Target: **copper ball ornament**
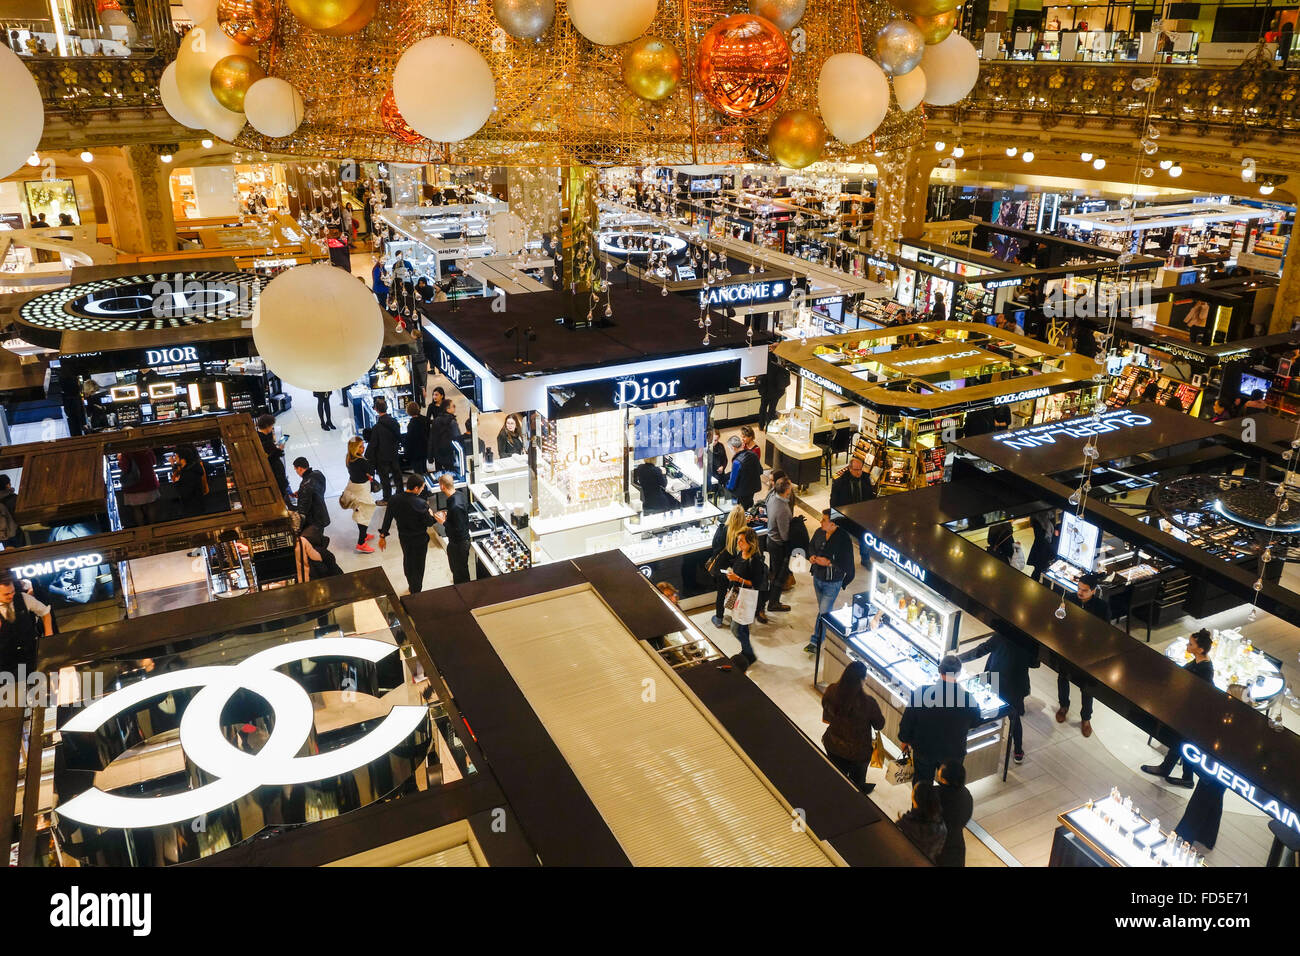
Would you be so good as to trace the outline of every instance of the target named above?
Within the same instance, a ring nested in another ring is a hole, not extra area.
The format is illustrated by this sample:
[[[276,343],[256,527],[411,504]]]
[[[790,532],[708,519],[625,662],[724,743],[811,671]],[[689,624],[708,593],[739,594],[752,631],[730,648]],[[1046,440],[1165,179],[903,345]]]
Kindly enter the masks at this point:
[[[329,30],[340,26],[354,17],[365,4],[365,0],[287,0],[288,6],[296,18],[309,28],[319,31]]]
[[[911,22],[920,30],[927,45],[932,45],[943,41],[955,28],[957,19],[956,9],[930,16],[912,15]]]
[[[333,27],[321,29],[317,31],[327,36],[340,37],[350,36],[363,30],[373,19],[377,11],[378,0],[364,0],[352,16],[338,25]]]
[[[381,100],[379,109],[381,122],[387,132],[404,145],[416,145],[426,140],[405,121],[397,107],[393,90],[390,88],[384,95]]]
[[[925,47],[925,39],[920,29],[906,20],[897,19],[887,22],[876,34],[876,60],[887,75],[894,76],[904,75],[912,70],[920,63]]]
[[[696,74],[701,95],[719,112],[735,118],[748,118],[762,113],[773,107],[784,93],[790,81],[792,62],[791,50],[781,30],[768,20],[749,14],[736,14],[719,20],[702,36],[698,48]]]
[[[768,142],[772,158],[782,166],[793,169],[802,169],[821,159],[825,148],[827,136],[826,128],[816,113],[808,110],[797,109],[787,111],[778,116],[769,129]]]
[[[654,102],[665,100],[677,89],[684,75],[684,63],[679,51],[670,43],[655,36],[645,36],[631,43],[624,53],[622,68],[624,81],[630,90],[641,99]]]
[[[494,13],[498,23],[507,34],[518,39],[536,39],[546,32],[553,24],[556,12],[555,0],[493,0]]]
[[[276,6],[274,0],[219,0],[217,8],[217,20],[222,31],[233,40],[242,45],[253,46],[266,42],[274,32],[276,24]]]
[[[244,99],[249,87],[266,75],[254,58],[240,54],[225,56],[213,66],[209,80],[212,93],[220,105],[233,112],[240,113],[244,111]]]
[[[788,31],[794,28],[802,18],[806,10],[807,0],[750,0],[749,5],[750,13],[761,17],[771,22],[783,31]]]

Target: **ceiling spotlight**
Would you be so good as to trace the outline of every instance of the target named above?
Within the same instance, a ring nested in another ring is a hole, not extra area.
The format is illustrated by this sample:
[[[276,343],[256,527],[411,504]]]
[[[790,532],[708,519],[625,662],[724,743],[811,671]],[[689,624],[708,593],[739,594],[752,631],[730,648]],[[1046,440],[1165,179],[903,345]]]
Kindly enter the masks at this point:
[[[1007,157],[1015,157],[1018,151],[1017,147],[1012,146],[1006,148],[1006,153]]]
[[[38,153],[34,152],[27,158],[27,165],[33,167],[39,166],[41,162]]]
[[[1168,170],[1170,177],[1177,178],[1183,174],[1183,170],[1180,164],[1173,164]]]
[[[1106,164],[1106,160],[1100,157],[1093,160],[1092,164],[1094,169],[1099,171],[1105,168]]]
[[[1259,193],[1262,195],[1269,195],[1274,192],[1275,186],[1271,183],[1265,182],[1260,184],[1259,189]]]
[[[935,150],[941,152],[946,149],[946,143],[943,141],[937,141],[935,144]]]
[[[1031,150],[1026,150],[1021,157],[1024,162],[1029,163],[1033,161],[1035,157],[1035,153]]]
[[[1160,160],[1159,165],[1160,169],[1164,170],[1168,170],[1172,165],[1172,160]]]
[[[209,149],[213,147],[214,143],[212,139],[208,138],[204,138],[201,142],[202,147],[205,149]]]
[[[168,164],[172,162],[173,157],[171,153],[162,153],[159,157],[160,161],[165,164]]]
[[[1081,161],[1087,163],[1093,161],[1094,154],[1090,152],[1082,152],[1081,155]]]
[[[83,150],[80,154],[80,158],[83,162],[87,163],[92,162],[94,158],[93,153],[88,150]]]
[[[960,146],[955,146],[952,148],[951,155],[955,158],[960,158],[964,156],[964,148]]]

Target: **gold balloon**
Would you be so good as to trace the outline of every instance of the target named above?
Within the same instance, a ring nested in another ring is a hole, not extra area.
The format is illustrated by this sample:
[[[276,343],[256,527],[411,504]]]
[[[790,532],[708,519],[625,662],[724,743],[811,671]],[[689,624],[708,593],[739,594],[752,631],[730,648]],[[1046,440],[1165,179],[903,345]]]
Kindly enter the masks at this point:
[[[955,28],[957,17],[956,9],[931,16],[913,15],[910,20],[923,33],[925,45],[933,45],[943,41]]]
[[[339,27],[353,18],[365,4],[366,0],[287,0],[290,10],[303,24],[317,31],[326,31]]]
[[[245,95],[252,84],[266,75],[255,60],[247,56],[237,54],[224,57],[213,66],[209,81],[212,92],[219,103],[227,109],[238,113],[243,112]]]
[[[377,11],[378,0],[364,0],[356,13],[342,23],[335,27],[319,30],[322,34],[338,37],[353,35],[366,27],[373,19]]]
[[[274,31],[276,23],[275,0],[219,0],[216,11],[217,19],[222,31],[230,38],[243,45],[258,45],[269,39]]]
[[[827,134],[825,127],[815,112],[798,109],[784,112],[773,122],[768,135],[769,148],[773,159],[787,168],[802,169],[816,162],[822,157],[826,142]]]
[[[894,0],[893,6],[905,13],[914,17],[930,17],[956,10],[963,0]]]
[[[623,59],[623,77],[628,88],[640,98],[650,101],[660,101],[666,99],[678,88],[684,72],[684,64],[681,55],[671,43],[654,36],[645,36],[635,41],[628,46]]]

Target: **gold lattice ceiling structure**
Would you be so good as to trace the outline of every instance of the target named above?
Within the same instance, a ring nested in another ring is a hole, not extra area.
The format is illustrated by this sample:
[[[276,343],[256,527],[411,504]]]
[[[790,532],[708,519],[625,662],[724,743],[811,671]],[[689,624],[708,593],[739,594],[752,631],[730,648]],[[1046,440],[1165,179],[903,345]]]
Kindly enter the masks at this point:
[[[308,29],[278,0],[278,30],[258,52],[263,69],[294,84],[306,101],[306,120],[291,137],[271,140],[246,126],[236,145],[271,152],[337,158],[505,166],[714,164],[767,161],[766,130],[784,109],[816,109],[820,64],[838,52],[874,53],[875,30],[897,14],[886,4],[856,0],[811,0],[799,26],[789,34],[795,60],[789,88],[773,110],[742,121],[722,115],[696,94],[692,68],[701,35],[722,17],[749,10],[745,0],[660,0],[658,17],[647,32],[674,43],[687,62],[687,80],[663,103],[642,102],[622,84],[622,47],[597,47],[577,33],[568,20],[565,0],[558,0],[554,26],[538,41],[512,39],[498,26],[490,0],[380,0],[376,17],[363,31],[351,37],[333,38]],[[486,126],[470,139],[454,144],[402,144],[384,128],[378,111],[400,55],[417,40],[439,34],[455,36],[473,45],[489,62],[497,83],[497,110]],[[890,151],[919,143],[924,134],[923,106],[906,115],[894,105],[873,138],[850,148],[830,140],[823,158],[828,161],[859,161],[876,151]]]

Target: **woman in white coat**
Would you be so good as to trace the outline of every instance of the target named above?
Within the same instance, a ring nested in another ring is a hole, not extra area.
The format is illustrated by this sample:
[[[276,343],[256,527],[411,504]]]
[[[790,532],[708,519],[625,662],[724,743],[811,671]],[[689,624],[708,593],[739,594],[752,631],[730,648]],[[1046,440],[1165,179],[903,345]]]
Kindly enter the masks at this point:
[[[369,543],[375,536],[367,531],[376,507],[370,482],[374,475],[374,466],[366,457],[364,440],[359,436],[353,436],[348,443],[346,462],[349,480],[339,499],[340,506],[351,511],[358,527],[357,552],[367,554],[374,553],[374,549]]]

